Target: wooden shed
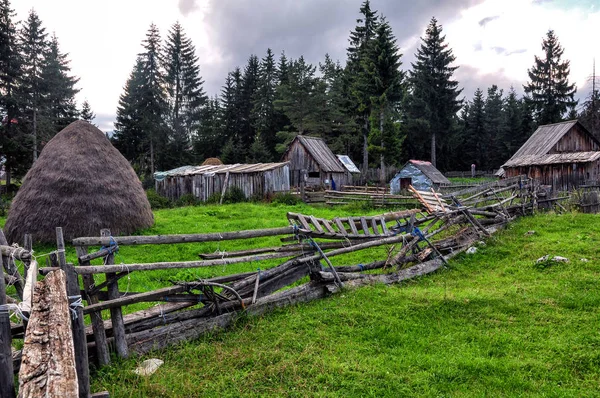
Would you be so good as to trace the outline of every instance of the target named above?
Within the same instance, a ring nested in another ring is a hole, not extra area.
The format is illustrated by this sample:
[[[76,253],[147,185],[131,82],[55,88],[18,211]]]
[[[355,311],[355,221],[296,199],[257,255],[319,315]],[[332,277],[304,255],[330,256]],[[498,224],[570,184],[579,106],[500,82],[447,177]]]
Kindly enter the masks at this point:
[[[205,201],[214,194],[220,195],[224,189],[236,187],[242,190],[247,198],[256,197],[265,197],[271,194],[290,190],[290,177],[289,166],[288,162],[278,163],[242,164],[222,165],[185,166],[168,171],[154,173],[156,192],[170,199],[175,200],[186,194],[192,194],[201,201]]]
[[[550,185],[555,190],[568,190],[590,182],[597,182],[600,175],[600,142],[581,124],[575,120],[540,126],[527,141],[502,167],[507,178],[522,175],[538,180],[544,185]]]
[[[302,172],[304,169],[307,173],[306,186],[323,187],[331,187],[334,183],[337,187],[352,184],[352,177],[351,173],[332,152],[323,139],[315,137],[311,137],[299,135],[290,143],[281,161],[286,161],[290,164],[291,186],[299,186]]]
[[[409,160],[393,178],[390,182],[391,194],[397,194],[402,190],[406,190],[411,185],[419,190],[428,190],[432,188],[437,188],[442,185],[449,185],[450,181],[429,161],[413,160]]]

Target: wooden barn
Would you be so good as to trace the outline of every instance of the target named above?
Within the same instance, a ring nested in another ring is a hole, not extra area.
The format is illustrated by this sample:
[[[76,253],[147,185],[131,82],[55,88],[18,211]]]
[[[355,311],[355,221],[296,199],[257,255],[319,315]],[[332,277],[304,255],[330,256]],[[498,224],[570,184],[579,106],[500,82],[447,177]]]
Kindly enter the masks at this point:
[[[290,163],[291,186],[300,186],[301,173],[304,169],[307,175],[306,182],[306,186],[321,187],[326,187],[330,188],[334,185],[338,187],[352,184],[352,174],[332,152],[323,139],[315,137],[311,137],[298,135],[289,145],[282,159],[282,160]]]
[[[393,178],[390,182],[391,194],[397,194],[402,190],[407,190],[410,185],[419,190],[429,190],[432,188],[437,188],[442,185],[449,185],[450,181],[429,161],[413,160],[409,160]]]
[[[526,175],[531,178],[538,180],[544,185],[549,185],[555,190],[568,190],[592,182],[597,182],[600,175],[600,142],[581,124],[575,120],[540,126],[526,142],[502,167],[506,178],[521,175]]]
[[[242,164],[224,165],[184,166],[168,171],[155,173],[155,186],[157,193],[170,199],[175,200],[186,194],[192,194],[201,201],[205,201],[214,194],[220,195],[225,190],[232,187],[236,187],[242,190],[247,198],[256,197],[265,197],[272,193],[290,191],[290,180],[289,163],[277,163]]]

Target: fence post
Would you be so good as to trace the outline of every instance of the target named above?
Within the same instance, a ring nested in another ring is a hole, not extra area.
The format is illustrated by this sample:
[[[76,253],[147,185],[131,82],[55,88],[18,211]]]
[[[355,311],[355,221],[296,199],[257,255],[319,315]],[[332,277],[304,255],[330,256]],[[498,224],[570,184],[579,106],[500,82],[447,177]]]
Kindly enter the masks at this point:
[[[15,398],[15,392],[12,355],[11,336],[11,332],[9,312],[0,309],[0,397]],[[0,256],[0,306],[6,305],[6,293],[4,277],[2,256]]]
[[[77,373],[80,398],[88,398],[90,395],[90,383],[88,353],[82,307],[74,307],[76,316],[72,321],[72,327],[75,356],[75,361]],[[67,264],[66,260],[65,247],[62,228],[57,226],[56,230],[59,267],[65,271],[67,296],[80,296],[80,290],[77,275],[72,264]]]
[[[22,301],[23,296],[23,292],[24,282],[16,266],[13,261],[9,256],[5,256],[3,260],[7,262],[4,264],[4,268],[8,274],[17,278],[14,284],[17,294],[17,295]],[[0,227],[0,245],[10,246],[6,238],[2,229]]]
[[[129,354],[125,333],[125,330],[121,307],[110,308],[111,316],[112,326],[116,349],[118,355],[122,358],[127,358]],[[106,278],[108,282],[108,299],[110,300],[119,298],[120,296],[118,284],[118,280],[115,273],[107,273]],[[106,258],[105,265],[114,265],[114,254],[110,253]],[[110,237],[111,233],[109,229],[101,229],[101,237]]]
[[[96,353],[99,365],[106,365],[110,363],[110,355],[103,321],[101,311],[90,313],[95,343],[96,345]],[[82,275],[83,285],[88,305],[97,304],[99,301],[96,295],[91,293],[94,286],[94,279],[93,275]],[[85,266],[90,265],[90,261],[81,262],[79,259],[80,258],[87,254],[87,248],[83,246],[76,246],[76,251],[78,259],[79,265]]]

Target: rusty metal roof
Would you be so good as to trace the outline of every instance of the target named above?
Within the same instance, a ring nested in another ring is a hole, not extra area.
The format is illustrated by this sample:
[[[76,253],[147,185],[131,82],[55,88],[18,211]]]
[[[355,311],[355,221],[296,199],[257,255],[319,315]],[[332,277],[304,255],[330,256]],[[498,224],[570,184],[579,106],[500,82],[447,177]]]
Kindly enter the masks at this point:
[[[278,163],[268,163],[246,164],[218,165],[190,166],[185,166],[167,171],[153,173],[156,180],[161,180],[166,177],[177,176],[197,175],[204,174],[223,174],[228,172],[237,174],[252,173],[268,171],[288,165],[288,162],[282,162]]]
[[[319,165],[323,172],[346,173],[346,169],[327,145],[323,139],[316,137],[312,137],[299,135],[294,139],[299,141],[305,148],[306,150]],[[287,150],[291,147],[291,143]]]
[[[589,151],[587,152],[577,152],[554,154],[531,155],[527,155],[516,158],[512,158],[502,166],[504,167],[515,167],[535,165],[548,165],[553,164],[576,163],[587,163],[600,159],[600,151]]]

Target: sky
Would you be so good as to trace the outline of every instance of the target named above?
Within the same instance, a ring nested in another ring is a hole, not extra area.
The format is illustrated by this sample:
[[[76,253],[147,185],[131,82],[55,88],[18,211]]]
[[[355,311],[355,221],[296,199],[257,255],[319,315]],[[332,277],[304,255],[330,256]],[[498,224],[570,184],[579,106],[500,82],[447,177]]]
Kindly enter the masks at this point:
[[[111,0],[95,1],[69,0],[12,0],[17,21],[25,20],[32,9],[37,13],[47,31],[57,35],[62,53],[68,53],[72,74],[79,78],[77,99],[79,103],[87,99],[97,116],[95,122],[104,132],[113,130],[118,101],[150,24],[157,24],[163,37],[177,20],[195,45],[207,94],[211,96],[219,94],[227,73],[237,66],[243,68],[251,53],[262,58],[270,47],[277,56],[284,50],[288,57],[296,58],[303,55],[307,61],[316,64],[322,62],[326,53],[345,64],[349,32],[355,28],[362,0]],[[595,57],[599,64],[597,72],[600,76],[600,0],[371,0],[371,7],[387,17],[402,52],[403,69],[409,69],[427,25],[434,15],[442,25],[447,42],[454,52],[457,69],[454,75],[463,90],[462,95],[469,100],[478,86],[484,91],[493,83],[506,91],[512,86],[520,93],[528,78],[527,71],[534,63],[534,55],[541,56],[541,43],[548,30],[553,29],[565,51],[563,57],[571,62],[570,80],[577,84],[579,98],[585,98],[591,90],[590,78]]]

